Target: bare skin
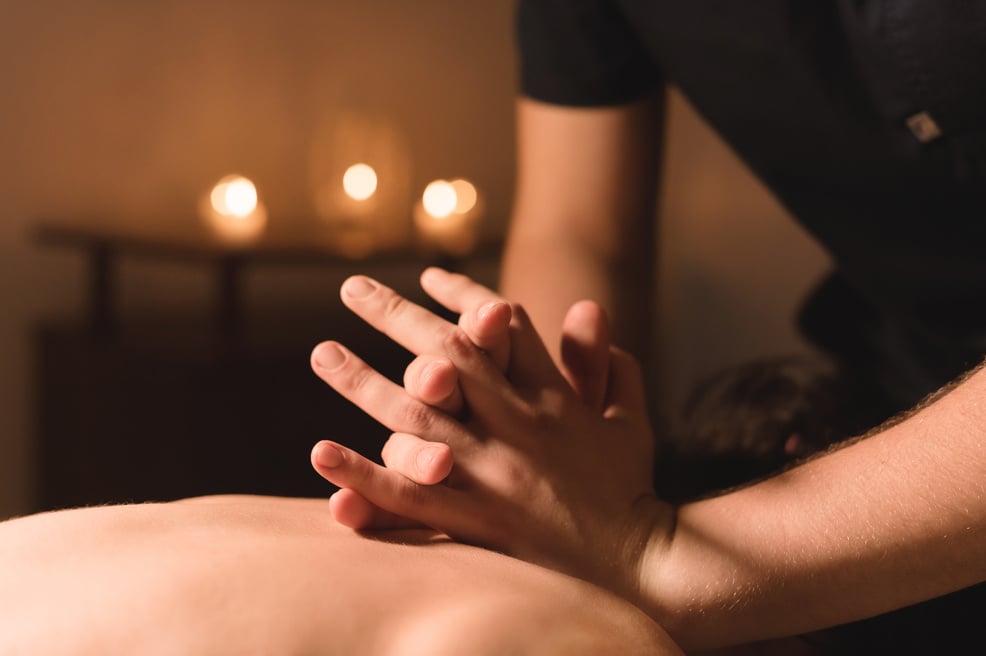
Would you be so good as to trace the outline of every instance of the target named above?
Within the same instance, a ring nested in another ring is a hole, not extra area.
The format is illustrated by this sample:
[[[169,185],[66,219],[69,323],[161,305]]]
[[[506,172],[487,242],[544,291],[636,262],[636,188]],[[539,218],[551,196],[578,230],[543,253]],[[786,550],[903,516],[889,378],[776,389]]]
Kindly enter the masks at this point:
[[[503,296],[524,306],[556,361],[560,361],[560,328],[570,306],[582,299],[594,299],[613,320],[615,342],[639,358],[644,358],[652,339],[648,316],[653,303],[655,216],[664,97],[659,96],[623,106],[594,108],[565,108],[523,98],[517,101],[517,190],[503,261],[500,289]]]
[[[986,538],[986,413],[986,370],[979,370],[922,411],[872,437],[752,487],[676,508],[654,498],[649,479],[649,434],[636,365],[612,350],[608,389],[602,415],[582,401],[555,366],[519,306],[512,309],[509,381],[462,329],[395,297],[386,287],[373,282],[362,294],[351,294],[346,304],[373,325],[417,353],[444,354],[457,370],[468,412],[462,423],[383,380],[355,355],[334,343],[319,346],[341,355],[331,368],[319,365],[316,349],[316,372],[341,393],[392,429],[449,445],[455,456],[452,474],[442,486],[422,485],[394,470],[379,467],[337,444],[319,444],[312,456],[320,474],[391,513],[428,524],[464,540],[487,545],[603,585],[644,608],[686,648],[708,648],[800,633],[878,614],[986,580],[986,565],[981,546]]]
[[[453,542],[432,530],[403,530],[360,536],[330,520],[324,500],[242,496],[197,498],[173,503],[99,507],[40,514],[0,523],[0,654],[99,656],[125,653],[202,655],[227,654],[340,655],[549,654],[681,654],[662,630],[632,605],[588,584],[502,555]]]
[[[422,272],[421,281],[422,288],[439,302],[460,315],[457,325],[474,345],[486,352],[497,369],[505,373],[510,361],[510,305],[499,295],[463,276],[432,267]],[[609,322],[605,311],[597,302],[580,301],[570,308],[561,326],[559,350],[561,360],[560,369],[574,392],[590,407],[602,414],[611,364]],[[419,340],[417,345],[426,349],[407,366],[404,378],[405,388],[410,397],[457,417],[465,408],[455,366],[446,356],[437,354]],[[409,433],[396,432],[388,440],[381,455],[386,466],[402,473],[415,482],[427,485],[443,481],[450,473],[453,460],[451,449],[446,444],[427,441]],[[331,508],[336,521],[353,528],[419,526],[415,522],[378,508],[350,488],[343,488],[333,495]],[[312,359],[313,370],[318,371],[321,350],[316,347]],[[341,299],[348,305],[353,300],[344,292]]]

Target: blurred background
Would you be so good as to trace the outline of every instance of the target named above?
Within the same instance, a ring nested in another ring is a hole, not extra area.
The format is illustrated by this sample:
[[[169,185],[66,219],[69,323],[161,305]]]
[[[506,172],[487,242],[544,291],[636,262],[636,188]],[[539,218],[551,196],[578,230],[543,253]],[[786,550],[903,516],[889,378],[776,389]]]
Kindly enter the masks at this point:
[[[308,466],[308,450],[317,439],[334,438],[375,452],[386,433],[322,385],[308,369],[308,353],[321,338],[341,339],[391,376],[399,376],[408,357],[349,318],[338,300],[338,283],[354,272],[368,273],[420,300],[416,274],[429,263],[448,265],[495,284],[499,241],[509,214],[513,182],[513,101],[515,85],[513,2],[263,0],[86,0],[0,1],[0,402],[0,518],[47,508],[218,492],[319,495],[329,491]],[[696,379],[722,366],[762,354],[806,350],[791,325],[791,309],[828,264],[825,257],[677,93],[669,98],[669,133],[656,254],[660,316],[652,365],[660,374],[653,390],[658,406],[674,406]]]

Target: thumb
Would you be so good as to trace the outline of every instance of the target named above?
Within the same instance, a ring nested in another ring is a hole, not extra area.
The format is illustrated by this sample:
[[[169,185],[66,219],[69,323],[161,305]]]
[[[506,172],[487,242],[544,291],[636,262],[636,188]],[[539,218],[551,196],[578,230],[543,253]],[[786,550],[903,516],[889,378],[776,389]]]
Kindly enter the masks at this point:
[[[608,318],[602,307],[593,301],[580,301],[571,306],[563,320],[561,343],[561,370],[571,386],[585,404],[594,409],[601,410],[606,396],[610,365],[610,342]]]
[[[642,370],[637,360],[630,354],[612,345],[609,349],[610,360],[608,386],[605,403],[605,412],[607,416],[615,412],[647,413],[646,393],[644,388]]]

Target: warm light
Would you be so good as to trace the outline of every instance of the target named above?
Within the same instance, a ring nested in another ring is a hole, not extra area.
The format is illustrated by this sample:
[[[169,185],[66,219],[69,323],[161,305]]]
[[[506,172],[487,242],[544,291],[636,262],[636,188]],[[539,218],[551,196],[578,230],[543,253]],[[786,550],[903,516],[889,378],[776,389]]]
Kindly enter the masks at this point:
[[[473,184],[464,179],[457,179],[450,182],[456,194],[456,204],[454,210],[455,214],[465,214],[471,211],[476,205],[478,198],[477,190]]]
[[[325,237],[327,250],[355,253],[404,250],[411,240],[413,224],[408,215],[423,189],[412,188],[412,160],[409,136],[392,118],[393,113],[384,108],[378,113],[367,107],[347,108],[343,97],[343,105],[324,106],[318,115],[311,116],[308,160],[303,168],[307,171],[307,187],[312,191],[312,209],[319,220],[318,229]]]
[[[447,217],[456,211],[458,203],[457,193],[455,187],[450,183],[444,180],[437,180],[430,183],[425,189],[422,196],[423,207],[428,214],[436,218],[443,218]]]
[[[258,198],[256,187],[251,181],[244,177],[236,175],[232,175],[224,178],[217,183],[210,194],[210,200],[213,208],[218,214],[244,218],[250,215],[257,208]]]
[[[345,191],[348,196],[355,200],[361,201],[369,198],[376,192],[378,180],[376,172],[372,167],[366,164],[361,163],[350,166],[343,175],[343,186]]]
[[[265,230],[267,222],[267,211],[263,203],[259,200],[257,190],[254,184],[246,178],[238,175],[228,175],[215,184],[209,193],[202,195],[199,206],[201,215],[220,239],[229,243],[245,243],[259,238]]]
[[[442,180],[433,181],[425,188],[420,201],[416,203],[412,211],[412,217],[416,231],[422,243],[453,254],[464,255],[474,247],[479,237],[478,223],[482,213],[482,200],[475,186],[467,180],[459,178],[450,181]]]

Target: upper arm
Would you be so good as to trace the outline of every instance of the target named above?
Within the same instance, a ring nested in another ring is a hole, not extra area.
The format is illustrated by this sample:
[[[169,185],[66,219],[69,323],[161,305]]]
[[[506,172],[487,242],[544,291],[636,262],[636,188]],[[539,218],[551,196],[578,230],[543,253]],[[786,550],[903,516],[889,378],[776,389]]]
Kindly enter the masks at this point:
[[[653,216],[660,157],[660,136],[662,127],[663,97],[659,94],[630,104],[600,107],[565,107],[522,98],[518,101],[517,116],[518,144],[517,183],[512,238],[545,236],[554,239],[566,235],[584,240],[610,253],[623,252],[638,239],[635,228]]]

